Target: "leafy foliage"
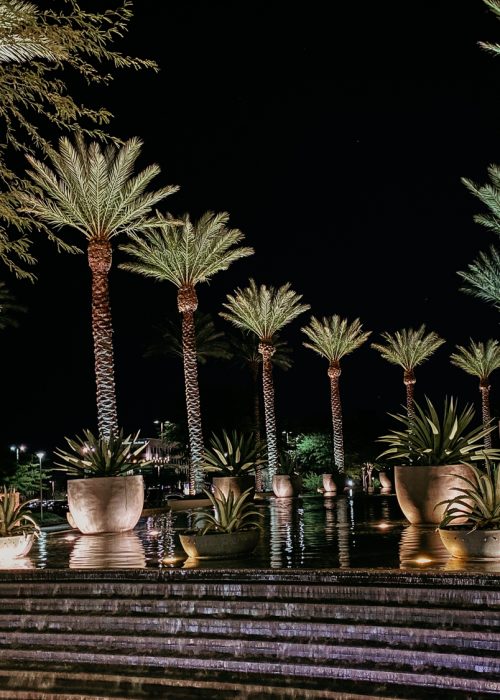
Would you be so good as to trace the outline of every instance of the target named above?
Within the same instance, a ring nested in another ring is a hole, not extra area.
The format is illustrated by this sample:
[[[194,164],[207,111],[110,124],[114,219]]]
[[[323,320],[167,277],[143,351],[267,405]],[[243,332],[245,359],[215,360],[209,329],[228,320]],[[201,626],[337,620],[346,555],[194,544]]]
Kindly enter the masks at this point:
[[[457,346],[457,352],[452,354],[450,358],[452,363],[466,372],[483,380],[487,380],[493,371],[500,368],[500,345],[498,341],[490,338],[486,343],[479,342],[477,343],[471,339],[469,347]]]
[[[421,364],[433,354],[445,341],[434,332],[427,332],[424,323],[416,330],[411,328],[397,331],[393,334],[384,331],[381,335],[386,344],[372,343],[371,347],[379,351],[383,358],[392,364],[398,365],[406,371],[410,372],[417,366]]]
[[[242,331],[239,333],[233,333],[229,335],[229,344],[232,349],[233,357],[239,364],[249,368],[262,364],[262,354],[258,351],[259,341],[255,334],[248,331]],[[271,343],[274,349],[274,352],[271,358],[271,362],[274,366],[286,371],[293,366],[292,351],[287,341],[281,340],[279,333],[275,333],[272,338]]]
[[[39,531],[39,527],[27,510],[28,505],[34,501],[26,501],[16,506],[18,494],[14,489],[8,489],[4,486],[3,491],[0,495],[0,537],[5,537],[26,534],[33,534],[37,535]]]
[[[139,432],[125,438],[122,430],[116,435],[111,434],[109,438],[95,436],[90,430],[83,430],[84,436],[75,439],[65,438],[72,452],[69,452],[61,449],[55,450],[54,455],[63,462],[54,462],[58,467],[69,475],[82,478],[91,477],[111,477],[124,475],[132,471],[137,465],[135,459],[144,448],[145,444],[137,445]]]
[[[468,265],[468,271],[459,271],[458,275],[464,279],[466,284],[461,290],[473,296],[493,305],[500,310],[500,255],[497,249],[491,245],[489,253],[481,252],[476,260]]]
[[[303,433],[298,435],[296,441],[296,447],[297,459],[304,469],[312,471],[331,469],[333,456],[332,449],[332,437],[330,433],[321,433]]]
[[[204,450],[204,456],[203,467],[206,472],[227,476],[239,476],[254,470],[256,466],[264,463],[263,452],[264,446],[257,442],[253,433],[245,434],[236,430],[228,433],[223,429],[221,438],[214,433],[210,441],[210,446]]]
[[[317,493],[318,489],[322,488],[323,484],[323,479],[322,475],[314,472],[308,471],[302,475],[302,486],[305,491],[310,492]]]
[[[227,498],[222,492],[216,490],[215,496],[206,490],[203,491],[210,500],[215,512],[214,514],[198,513],[195,516],[195,525],[202,524],[198,534],[204,535],[211,532],[231,533],[251,529],[262,529],[259,520],[263,518],[262,514],[255,510],[252,511],[253,505],[249,500],[252,489],[248,489],[235,498],[233,491],[229,491]]]
[[[500,449],[484,449],[483,438],[494,430],[496,426],[469,428],[475,414],[472,405],[467,405],[460,413],[455,398],[445,399],[443,413],[440,417],[429,398],[426,397],[427,410],[415,402],[415,415],[412,420],[405,414],[388,414],[403,425],[404,430],[393,430],[388,434],[380,437],[377,441],[391,445],[388,449],[381,453],[377,459],[382,457],[416,465],[438,465],[451,464],[465,460],[482,460],[485,455],[493,459],[500,455]]]
[[[356,319],[351,323],[337,315],[329,317],[323,317],[322,322],[313,316],[310,321],[309,325],[300,329],[308,336],[309,342],[304,342],[304,346],[314,351],[324,357],[331,363],[339,362],[344,356],[350,354],[367,340],[371,332],[363,332],[360,320]]]
[[[473,472],[472,480],[462,475],[455,475],[465,483],[464,488],[454,487],[459,494],[443,501],[437,505],[448,504],[439,527],[443,528],[455,524],[464,524],[464,517],[466,526],[472,526],[471,530],[482,529],[500,529],[500,467],[498,463],[493,463],[487,458],[485,471],[481,470],[474,465],[470,465]],[[460,523],[455,523],[458,519]]]
[[[300,465],[297,459],[297,452],[293,450],[288,451],[286,450],[279,450],[279,460],[276,475],[288,475],[290,476],[299,475],[301,471]]]

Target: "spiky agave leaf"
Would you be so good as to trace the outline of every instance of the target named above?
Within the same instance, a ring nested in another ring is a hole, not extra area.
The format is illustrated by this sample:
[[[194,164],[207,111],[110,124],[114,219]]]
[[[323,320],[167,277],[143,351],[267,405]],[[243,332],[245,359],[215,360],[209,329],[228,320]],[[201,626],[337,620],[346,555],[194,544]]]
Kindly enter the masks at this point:
[[[72,452],[59,449],[54,452],[55,456],[63,461],[55,463],[58,469],[70,475],[82,478],[91,477],[120,476],[132,471],[137,465],[134,460],[144,448],[145,444],[137,445],[139,431],[134,435],[124,437],[122,429],[118,434],[100,438],[96,436],[89,430],[83,430],[84,436],[73,439],[65,438]],[[142,462],[143,466],[147,462]]]
[[[252,509],[253,507],[249,500],[252,489],[250,488],[241,493],[239,497],[235,498],[234,493],[230,490],[227,496],[217,489],[215,495],[204,489],[204,492],[210,500],[214,510],[214,514],[198,513],[195,517],[195,525],[201,521],[203,525],[200,531],[201,535],[214,531],[226,533],[230,533],[248,529],[256,528],[261,529],[259,521],[263,516],[257,511]]]
[[[235,430],[230,433],[223,429],[221,437],[213,433],[209,446],[204,451],[203,469],[209,473],[216,473],[227,476],[238,476],[249,472],[265,462],[263,455],[264,445],[257,442],[254,433],[245,433]]]
[[[16,506],[16,501],[18,496],[15,489],[7,489],[4,485],[2,494],[0,494],[0,537],[5,537],[23,534],[33,534],[38,535],[40,529],[38,525],[27,510],[28,506],[34,500],[26,501]]]
[[[482,460],[485,456],[494,459],[500,457],[500,450],[493,448],[485,449],[481,441],[496,428],[492,423],[486,427],[469,428],[475,414],[472,405],[466,405],[460,413],[455,398],[445,399],[442,417],[439,416],[430,399],[426,396],[427,410],[415,402],[415,415],[412,420],[405,414],[389,414],[403,426],[404,430],[394,430],[376,440],[388,444],[389,448],[380,454],[377,458],[385,457],[391,460],[398,460],[404,463],[432,465],[451,464],[465,460]]]
[[[486,466],[484,471],[471,464],[472,474],[471,479],[462,475],[455,475],[467,485],[463,488],[453,487],[459,494],[441,502],[437,505],[447,504],[440,526],[444,528],[454,524],[466,525],[471,527],[471,531],[478,529],[500,529],[500,467],[498,463],[493,463],[486,455],[485,460]]]

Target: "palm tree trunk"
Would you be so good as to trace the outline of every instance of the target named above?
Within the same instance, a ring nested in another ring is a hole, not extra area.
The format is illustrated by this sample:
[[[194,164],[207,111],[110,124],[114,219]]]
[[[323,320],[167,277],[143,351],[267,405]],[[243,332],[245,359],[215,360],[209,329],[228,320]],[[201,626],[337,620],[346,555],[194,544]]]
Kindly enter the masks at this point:
[[[96,380],[98,431],[101,438],[107,438],[118,433],[118,424],[116,404],[116,394],[114,374],[114,359],[112,337],[113,332],[109,293],[108,276],[112,259],[112,249],[109,241],[89,242],[88,249],[88,261],[92,275],[92,329],[94,345],[95,370]]]
[[[489,398],[490,388],[488,381],[489,378],[480,380],[480,388],[482,403],[482,421],[485,428],[491,426],[491,415]],[[492,438],[491,433],[484,437],[484,447],[487,449],[491,449],[492,445]]]
[[[274,347],[268,343],[259,342],[259,351],[262,355],[262,366],[263,388],[264,408],[267,448],[269,474],[270,480],[276,474],[278,463],[278,457],[275,414],[274,395],[274,390],[271,358],[274,353]]]
[[[250,366],[252,375],[253,406],[254,412],[254,433],[257,444],[260,444],[261,440],[260,419],[260,394],[258,388],[259,371],[260,363],[258,362],[252,362]],[[255,470],[256,486],[256,492],[263,492],[262,468],[261,465],[258,465]]]
[[[404,383],[406,387],[406,402],[407,414],[410,421],[413,421],[415,415],[414,410],[414,386],[416,382],[413,370],[404,370]]]
[[[189,489],[190,496],[202,491],[204,479],[202,463],[203,459],[203,440],[197,367],[196,342],[194,315],[198,304],[195,287],[186,287],[178,289],[178,308],[182,316],[182,339],[185,388],[190,454]]]
[[[328,374],[330,379],[331,395],[331,405],[334,445],[334,458],[335,464],[339,473],[344,473],[344,457],[343,434],[342,411],[339,387],[339,378],[342,371],[337,363],[329,365]]]

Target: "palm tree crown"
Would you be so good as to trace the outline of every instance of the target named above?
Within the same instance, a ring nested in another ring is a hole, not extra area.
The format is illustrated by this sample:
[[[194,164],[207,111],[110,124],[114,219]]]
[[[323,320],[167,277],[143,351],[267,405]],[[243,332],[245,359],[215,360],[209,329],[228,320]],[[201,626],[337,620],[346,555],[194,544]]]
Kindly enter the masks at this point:
[[[500,310],[500,255],[497,249],[492,245],[488,253],[481,251],[477,259],[468,265],[467,271],[459,271],[458,274],[465,280],[465,284],[460,290],[493,305]]]
[[[244,238],[244,234],[239,230],[226,227],[230,215],[226,212],[219,213],[207,212],[197,222],[192,223],[187,213],[182,218],[182,225],[178,226],[175,222],[165,222],[162,227],[147,232],[145,236],[130,235],[131,242],[121,246],[121,250],[130,254],[136,260],[121,264],[120,267],[157,280],[169,281],[179,288],[192,287],[199,283],[208,281],[217,272],[227,269],[235,261],[253,254],[254,250],[249,247],[237,247]]]
[[[304,346],[316,352],[327,359],[330,364],[338,362],[345,356],[351,353],[365,342],[371,333],[370,331],[363,332],[360,320],[356,319],[350,324],[347,319],[342,319],[337,315],[325,317],[320,321],[313,316],[309,325],[301,329],[309,339],[309,342],[304,342]]]
[[[371,347],[379,351],[383,358],[393,364],[399,365],[407,372],[412,372],[414,368],[421,364],[433,354],[445,341],[434,332],[430,332],[426,334],[425,326],[423,323],[420,328],[416,330],[410,328],[397,331],[392,335],[387,332],[382,333],[382,338],[386,341],[386,345],[372,343]]]
[[[486,343],[479,342],[477,343],[471,339],[469,347],[457,346],[457,352],[453,353],[450,357],[452,364],[460,368],[469,374],[477,377],[483,381],[487,381],[492,372],[500,367],[500,345],[498,341],[490,338]]]
[[[98,142],[92,142],[88,145],[77,135],[74,146],[68,138],[62,137],[59,142],[59,152],[51,152],[53,170],[31,156],[26,156],[33,169],[27,173],[44,194],[22,193],[23,211],[32,215],[52,228],[45,229],[49,237],[62,249],[71,252],[80,252],[79,247],[67,243],[58,232],[63,228],[67,227],[77,230],[90,242],[104,242],[121,233],[137,233],[164,221],[161,217],[151,218],[152,209],[167,196],[177,191],[178,186],[166,186],[155,191],[146,191],[147,186],[160,171],[158,165],[152,165],[133,176],[133,168],[143,144],[139,138],[132,138],[120,147],[109,145],[103,150]]]
[[[262,285],[258,288],[254,280],[250,278],[248,287],[242,290],[238,289],[234,295],[227,295],[227,302],[222,305],[229,311],[219,313],[224,318],[240,329],[252,331],[259,338],[260,342],[272,345],[273,337],[278,331],[293,320],[299,315],[311,307],[300,303],[302,296],[293,291],[289,282],[278,288]]]

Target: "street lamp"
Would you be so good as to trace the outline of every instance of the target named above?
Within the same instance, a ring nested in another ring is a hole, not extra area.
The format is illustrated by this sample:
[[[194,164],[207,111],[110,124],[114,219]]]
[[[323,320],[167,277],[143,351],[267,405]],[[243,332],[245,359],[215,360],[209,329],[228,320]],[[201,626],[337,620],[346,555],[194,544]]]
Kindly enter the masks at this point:
[[[40,496],[40,521],[44,520],[43,519],[43,492],[42,469],[42,460],[45,456],[45,452],[40,451],[35,454],[39,460],[39,474]]]
[[[164,421],[156,420],[153,421],[154,424],[159,426],[159,435],[160,439],[162,439],[164,427]]]
[[[26,450],[26,446],[24,445],[11,445],[10,448],[11,451],[15,452],[16,456],[16,462],[19,463],[19,456],[20,452],[24,452]]]

